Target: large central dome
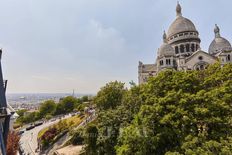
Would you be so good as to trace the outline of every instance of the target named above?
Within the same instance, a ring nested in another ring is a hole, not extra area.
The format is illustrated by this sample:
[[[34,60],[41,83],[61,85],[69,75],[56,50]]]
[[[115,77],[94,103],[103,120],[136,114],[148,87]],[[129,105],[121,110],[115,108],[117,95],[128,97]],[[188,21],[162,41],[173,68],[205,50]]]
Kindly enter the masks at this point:
[[[176,9],[176,18],[169,28],[168,30],[167,37],[167,41],[175,50],[175,55],[178,56],[184,56],[188,57],[189,56],[200,48],[200,44],[201,40],[200,40],[198,31],[197,31],[195,26],[192,21],[182,16],[182,10],[180,5],[178,2]]]
[[[183,32],[197,32],[197,31],[194,24],[188,19],[182,16],[178,16],[175,20],[171,25],[168,30],[168,38],[169,38],[176,34]]]

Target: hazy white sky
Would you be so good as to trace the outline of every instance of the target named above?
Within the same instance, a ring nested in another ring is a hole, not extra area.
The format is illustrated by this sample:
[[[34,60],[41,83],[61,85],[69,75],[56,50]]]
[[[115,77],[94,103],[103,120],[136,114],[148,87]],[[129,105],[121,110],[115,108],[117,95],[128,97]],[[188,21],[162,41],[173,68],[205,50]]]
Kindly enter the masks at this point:
[[[128,84],[131,80],[137,82],[137,67],[139,59],[145,63],[154,63],[157,49],[162,42],[162,36],[163,30],[167,30],[172,21],[175,19],[175,13],[176,1],[170,0],[6,0],[0,0],[0,44],[3,49],[3,65],[4,77],[9,80],[8,93],[48,92],[52,93],[63,92],[72,92],[73,88],[78,93],[96,93],[102,85],[110,81],[115,80],[123,81]],[[193,21],[200,34],[202,49],[207,51],[208,47],[214,36],[213,30],[215,22],[220,26],[222,36],[232,41],[232,22],[231,18],[232,12],[232,0],[226,0],[215,1],[209,0],[181,0],[183,15]]]

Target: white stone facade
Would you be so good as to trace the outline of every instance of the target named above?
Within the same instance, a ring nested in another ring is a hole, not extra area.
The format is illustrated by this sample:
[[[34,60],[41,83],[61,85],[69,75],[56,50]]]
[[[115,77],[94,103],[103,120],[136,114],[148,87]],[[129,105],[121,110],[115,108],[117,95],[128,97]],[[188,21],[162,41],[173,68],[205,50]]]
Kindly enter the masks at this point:
[[[157,52],[157,56],[155,64],[144,64],[141,62],[139,62],[138,71],[138,80],[140,84],[147,82],[148,78],[157,75],[161,71],[165,69],[172,69],[181,71],[182,70],[201,70],[205,69],[208,65],[219,61],[223,65],[227,63],[232,63],[232,48],[230,42],[226,39],[220,36],[220,28],[216,25],[214,30],[215,36],[208,50],[208,53],[200,49],[200,41],[199,34],[191,20],[188,19],[182,16],[181,7],[178,2],[176,9],[176,18],[169,28],[167,35],[164,31],[163,39],[163,43],[160,47]]]

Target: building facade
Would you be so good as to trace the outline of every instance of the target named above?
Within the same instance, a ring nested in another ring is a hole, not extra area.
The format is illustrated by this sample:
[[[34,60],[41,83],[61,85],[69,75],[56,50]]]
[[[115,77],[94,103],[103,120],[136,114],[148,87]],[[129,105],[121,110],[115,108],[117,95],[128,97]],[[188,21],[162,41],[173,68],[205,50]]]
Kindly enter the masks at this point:
[[[156,60],[154,64],[144,64],[141,62],[139,62],[138,71],[138,80],[140,84],[147,82],[148,78],[157,75],[161,71],[165,69],[172,69],[180,71],[187,70],[201,70],[205,69],[208,65],[219,61],[223,65],[232,62],[232,48],[230,42],[226,39],[221,36],[219,27],[216,24],[214,29],[215,37],[209,47],[208,52],[203,51],[200,46],[201,40],[199,37],[199,34],[195,26],[192,21],[182,16],[182,8],[178,2],[176,9],[176,18],[169,28],[167,32],[168,33],[164,32],[163,37],[163,43],[157,51],[157,56]]]
[[[7,105],[6,96],[7,80],[3,80],[2,68],[1,61],[2,55],[2,51],[0,48],[0,154],[2,155],[6,155],[7,138],[8,136],[10,121],[11,116],[14,114],[14,111],[12,107],[8,104]]]

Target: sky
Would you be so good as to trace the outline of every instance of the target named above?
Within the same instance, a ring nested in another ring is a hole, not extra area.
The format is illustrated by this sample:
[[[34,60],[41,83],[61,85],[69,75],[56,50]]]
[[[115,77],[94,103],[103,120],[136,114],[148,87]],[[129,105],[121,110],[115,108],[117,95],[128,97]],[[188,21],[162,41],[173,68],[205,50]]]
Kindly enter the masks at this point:
[[[117,80],[123,82],[127,85],[132,80],[137,82],[138,72],[138,60],[147,63],[154,63],[156,58],[156,52],[162,42],[162,34],[165,29],[167,32],[169,26],[174,20],[176,15],[175,10],[177,1],[171,0],[19,0],[0,0],[0,46],[3,50],[2,62],[4,79],[8,79],[8,93],[66,93],[70,92],[74,89],[76,93],[89,93],[94,94],[108,82]],[[202,50],[208,51],[208,47],[214,36],[213,30],[216,23],[220,26],[222,36],[232,42],[232,21],[230,16],[232,15],[232,0],[226,0],[215,1],[209,0],[180,0],[183,16],[192,20],[200,34]]]

